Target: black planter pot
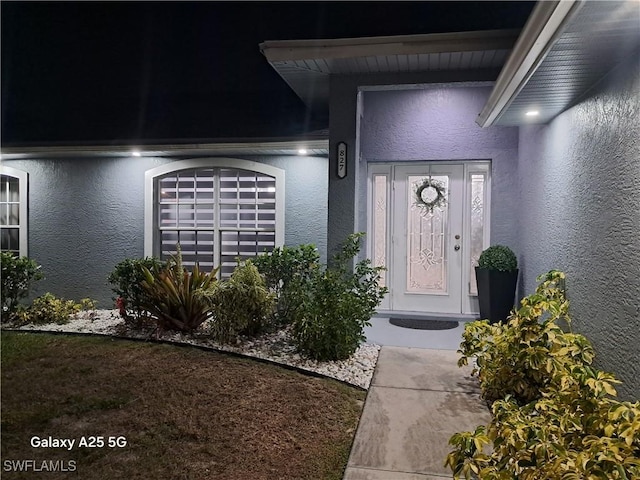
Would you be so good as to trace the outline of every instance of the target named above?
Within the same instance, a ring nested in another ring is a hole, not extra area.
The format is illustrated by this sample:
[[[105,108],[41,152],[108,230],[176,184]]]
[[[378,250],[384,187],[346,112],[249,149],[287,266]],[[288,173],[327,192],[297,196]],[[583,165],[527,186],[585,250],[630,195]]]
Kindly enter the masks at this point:
[[[504,321],[508,316],[514,305],[515,292],[518,275],[518,270],[510,272],[484,269],[477,267],[475,268],[479,301],[480,315],[480,319],[488,319],[493,323]]]

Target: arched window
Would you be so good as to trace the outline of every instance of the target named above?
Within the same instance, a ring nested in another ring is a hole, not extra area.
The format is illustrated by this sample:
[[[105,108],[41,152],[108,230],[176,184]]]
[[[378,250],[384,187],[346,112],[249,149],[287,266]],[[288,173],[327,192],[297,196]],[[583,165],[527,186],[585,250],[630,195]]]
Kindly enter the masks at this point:
[[[180,244],[185,266],[193,266],[197,261],[202,269],[208,270],[220,265],[222,278],[229,276],[235,267],[237,258],[245,259],[271,250],[283,244],[284,234],[284,171],[267,165],[236,159],[201,159],[173,162],[146,172],[146,209],[145,254],[166,259],[176,252],[176,244]]]
[[[0,250],[4,251],[8,251],[20,256],[28,256],[27,222],[27,189],[28,173],[6,166],[0,166]]]

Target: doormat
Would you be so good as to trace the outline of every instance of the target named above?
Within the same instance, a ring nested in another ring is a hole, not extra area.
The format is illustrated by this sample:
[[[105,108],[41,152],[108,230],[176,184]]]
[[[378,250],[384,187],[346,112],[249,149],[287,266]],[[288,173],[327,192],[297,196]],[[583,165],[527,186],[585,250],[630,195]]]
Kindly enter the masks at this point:
[[[396,326],[407,328],[422,330],[443,330],[458,328],[459,322],[455,321],[417,319],[403,318],[390,318],[389,323]]]

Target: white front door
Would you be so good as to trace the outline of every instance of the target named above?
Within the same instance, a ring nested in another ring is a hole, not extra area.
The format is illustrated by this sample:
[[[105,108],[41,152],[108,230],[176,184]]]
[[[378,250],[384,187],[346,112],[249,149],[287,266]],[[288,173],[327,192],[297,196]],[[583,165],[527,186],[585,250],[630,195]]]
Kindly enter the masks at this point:
[[[438,162],[407,165],[372,165],[370,169],[371,212],[370,219],[370,239],[374,264],[386,266],[385,284],[390,291],[381,308],[396,311],[409,311],[456,314],[477,312],[477,299],[472,265],[488,242],[488,182],[489,166],[487,162],[447,163]],[[446,201],[441,205],[430,209],[419,202],[417,192],[427,179],[440,183]],[[386,213],[382,214],[381,202]]]

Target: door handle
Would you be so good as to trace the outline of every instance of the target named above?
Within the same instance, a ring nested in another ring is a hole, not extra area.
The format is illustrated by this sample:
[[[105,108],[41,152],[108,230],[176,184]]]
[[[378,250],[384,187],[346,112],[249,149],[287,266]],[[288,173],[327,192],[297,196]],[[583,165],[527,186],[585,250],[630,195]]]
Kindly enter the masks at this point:
[[[456,251],[459,251],[461,247],[459,244],[457,244],[454,246],[454,250]]]

